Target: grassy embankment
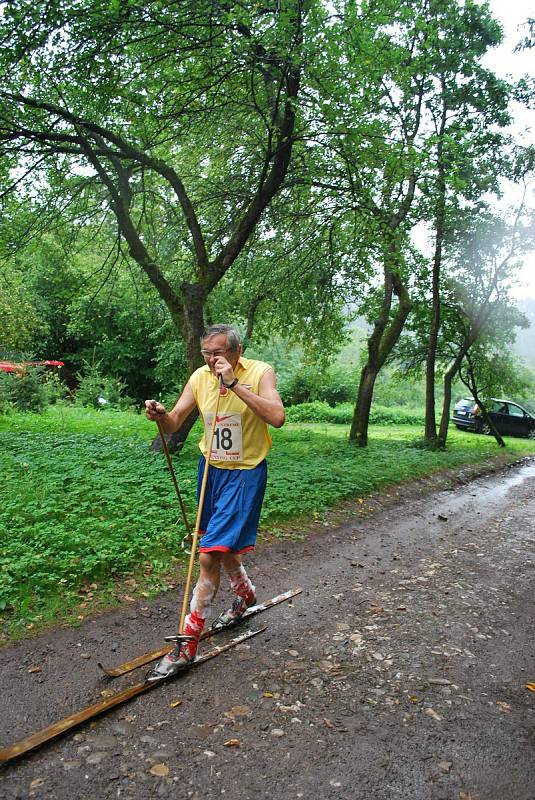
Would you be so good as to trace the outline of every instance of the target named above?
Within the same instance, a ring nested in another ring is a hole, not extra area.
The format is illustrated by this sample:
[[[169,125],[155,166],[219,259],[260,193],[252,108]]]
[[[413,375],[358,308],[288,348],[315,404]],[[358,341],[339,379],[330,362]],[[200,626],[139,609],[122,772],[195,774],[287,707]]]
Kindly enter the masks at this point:
[[[42,415],[14,414],[0,418],[0,621],[3,641],[60,619],[76,620],[104,605],[150,595],[165,588],[173,579],[171,570],[184,561],[178,543],[183,532],[177,502],[164,460],[147,449],[155,427],[141,416],[130,413],[95,411],[55,406]],[[320,520],[326,508],[354,498],[356,509],[362,511],[366,494],[392,483],[407,480],[459,465],[484,461],[499,453],[494,439],[452,431],[447,453],[434,453],[416,446],[421,434],[421,426],[405,425],[373,426],[369,448],[360,450],[347,443],[347,426],[328,424],[316,425],[293,423],[274,433],[274,448],[269,459],[270,478],[262,519],[264,537],[295,535],[283,524],[289,520]],[[182,453],[174,459],[181,490],[193,522],[198,431],[194,431]],[[535,452],[534,441],[508,439],[506,455],[512,459]]]

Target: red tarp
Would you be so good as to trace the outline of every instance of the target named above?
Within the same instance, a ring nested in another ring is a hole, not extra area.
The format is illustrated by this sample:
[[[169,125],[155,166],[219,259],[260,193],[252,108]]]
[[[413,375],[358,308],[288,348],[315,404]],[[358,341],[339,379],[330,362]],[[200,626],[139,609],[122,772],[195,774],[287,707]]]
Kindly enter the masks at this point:
[[[17,363],[8,361],[0,361],[0,371],[8,373],[11,373],[19,371],[25,366],[50,366],[57,367],[64,366],[63,362],[55,360],[46,360],[42,361]]]

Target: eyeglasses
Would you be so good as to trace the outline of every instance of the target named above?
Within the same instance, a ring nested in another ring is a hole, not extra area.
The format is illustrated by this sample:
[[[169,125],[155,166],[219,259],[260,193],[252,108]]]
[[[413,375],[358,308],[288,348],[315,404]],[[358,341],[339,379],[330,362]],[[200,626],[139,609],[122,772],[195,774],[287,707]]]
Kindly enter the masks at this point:
[[[212,351],[204,349],[201,349],[201,354],[206,358],[215,357],[215,358],[223,356],[232,348],[225,348],[227,349]]]

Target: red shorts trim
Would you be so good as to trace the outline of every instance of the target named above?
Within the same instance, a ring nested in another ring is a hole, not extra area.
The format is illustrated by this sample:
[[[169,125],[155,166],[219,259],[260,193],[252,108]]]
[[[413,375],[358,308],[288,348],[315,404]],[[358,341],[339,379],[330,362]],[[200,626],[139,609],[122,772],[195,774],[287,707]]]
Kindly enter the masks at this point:
[[[254,546],[252,545],[242,548],[241,550],[235,551],[228,547],[224,546],[214,545],[216,546],[206,547],[207,548],[201,547],[199,548],[199,552],[231,552],[239,555],[249,551],[254,550]]]

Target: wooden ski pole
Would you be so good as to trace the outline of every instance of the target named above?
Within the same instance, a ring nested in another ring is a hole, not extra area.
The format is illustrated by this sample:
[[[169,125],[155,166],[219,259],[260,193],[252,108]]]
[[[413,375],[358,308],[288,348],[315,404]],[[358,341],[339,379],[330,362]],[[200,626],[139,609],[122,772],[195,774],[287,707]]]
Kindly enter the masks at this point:
[[[217,425],[217,418],[220,400],[222,383],[222,377],[220,376],[218,382],[218,389],[216,406],[210,433],[209,438],[202,481],[199,495],[199,499],[195,524],[192,542],[190,559],[183,598],[179,629],[179,635],[184,633],[184,626],[189,600],[194,563],[205,496],[212,448],[214,436]]]

